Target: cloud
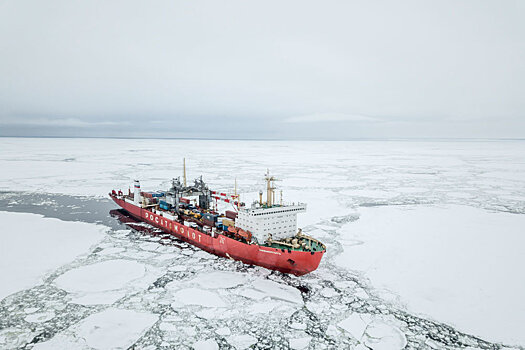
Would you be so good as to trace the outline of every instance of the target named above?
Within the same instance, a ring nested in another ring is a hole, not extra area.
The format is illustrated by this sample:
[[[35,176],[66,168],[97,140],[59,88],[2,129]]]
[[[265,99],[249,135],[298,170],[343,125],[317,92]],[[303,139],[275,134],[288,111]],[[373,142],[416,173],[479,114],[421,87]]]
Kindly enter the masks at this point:
[[[109,121],[95,122],[88,122],[81,120],[77,118],[59,118],[55,119],[49,118],[33,118],[29,119],[21,118],[12,119],[2,118],[0,121],[0,125],[8,125],[31,126],[54,126],[63,127],[86,128],[104,126],[109,126],[127,124],[129,123],[124,122],[113,122]]]
[[[290,117],[284,120],[285,123],[306,123],[329,122],[373,122],[379,119],[361,115],[350,114],[334,113],[316,113],[312,114]]]

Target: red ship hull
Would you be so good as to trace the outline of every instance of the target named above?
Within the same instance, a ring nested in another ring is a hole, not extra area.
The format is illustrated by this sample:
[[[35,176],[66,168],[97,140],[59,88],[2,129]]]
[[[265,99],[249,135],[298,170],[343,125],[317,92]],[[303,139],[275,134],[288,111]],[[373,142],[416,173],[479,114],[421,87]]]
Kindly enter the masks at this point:
[[[152,212],[127,202],[125,200],[114,195],[110,195],[116,204],[138,219],[158,228],[178,238],[212,254],[240,261],[247,264],[261,266],[269,269],[300,276],[316,270],[324,254],[324,251],[317,252],[295,251],[284,250],[253,244],[248,244],[220,234],[213,237]]]

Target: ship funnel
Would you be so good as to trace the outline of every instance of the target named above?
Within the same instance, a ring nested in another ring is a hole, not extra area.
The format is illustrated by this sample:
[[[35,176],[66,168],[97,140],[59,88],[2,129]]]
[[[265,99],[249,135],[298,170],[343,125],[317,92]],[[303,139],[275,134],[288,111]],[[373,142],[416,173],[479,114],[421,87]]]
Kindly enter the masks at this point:
[[[140,182],[137,180],[135,180],[134,183],[134,202],[136,205],[140,205],[141,201],[141,195]]]

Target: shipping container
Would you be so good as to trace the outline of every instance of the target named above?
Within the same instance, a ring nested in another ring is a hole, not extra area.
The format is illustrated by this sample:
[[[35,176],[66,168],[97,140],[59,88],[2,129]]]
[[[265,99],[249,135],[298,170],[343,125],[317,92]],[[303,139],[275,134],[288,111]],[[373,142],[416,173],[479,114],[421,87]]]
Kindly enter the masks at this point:
[[[190,204],[190,200],[186,198],[182,197],[180,198],[180,202],[188,204]]]
[[[222,224],[225,226],[234,226],[234,221],[227,219],[223,219]]]
[[[231,211],[225,211],[225,214],[227,218],[232,219],[236,219],[238,214],[237,212]]]
[[[201,221],[205,224],[203,225],[210,226],[214,226],[214,222],[210,220],[204,219]]]
[[[141,192],[141,196],[148,198],[152,198],[152,194],[149,192]]]

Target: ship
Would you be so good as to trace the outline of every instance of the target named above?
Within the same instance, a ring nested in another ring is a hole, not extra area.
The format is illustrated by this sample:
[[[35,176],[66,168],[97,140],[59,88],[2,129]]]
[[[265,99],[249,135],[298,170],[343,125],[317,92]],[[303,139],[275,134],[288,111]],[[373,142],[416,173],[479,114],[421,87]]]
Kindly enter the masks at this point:
[[[326,246],[318,240],[307,235],[297,228],[297,214],[306,212],[306,203],[294,203],[284,204],[282,200],[282,190],[280,203],[275,203],[276,178],[267,171],[265,176],[266,186],[266,198],[263,202],[263,191],[259,191],[259,200],[254,200],[250,206],[241,201],[235,185],[234,193],[210,190],[207,184],[202,180],[202,176],[194,180],[193,184],[186,185],[186,169],[184,160],[183,181],[178,177],[171,180],[171,187],[166,191],[141,191],[140,181],[135,179],[133,192],[130,187],[126,194],[121,190],[113,190],[108,194],[114,202],[134,218],[149,224],[177,238],[214,255],[243,262],[249,265],[255,265],[289,274],[300,276],[316,270],[326,250]],[[225,206],[232,210],[218,209]]]

